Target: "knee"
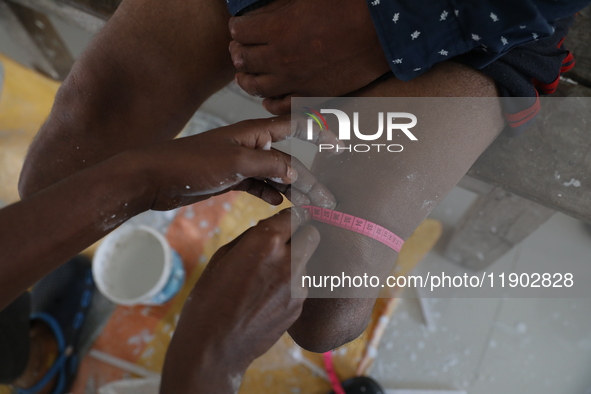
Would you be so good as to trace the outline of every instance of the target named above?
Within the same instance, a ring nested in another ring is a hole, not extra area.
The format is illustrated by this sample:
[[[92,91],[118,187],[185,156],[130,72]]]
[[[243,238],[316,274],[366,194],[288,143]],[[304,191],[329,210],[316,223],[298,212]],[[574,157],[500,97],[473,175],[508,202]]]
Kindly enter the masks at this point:
[[[308,299],[305,303],[301,316],[288,331],[293,340],[301,347],[311,352],[322,353],[335,349],[358,338],[364,331],[369,322],[375,299]]]

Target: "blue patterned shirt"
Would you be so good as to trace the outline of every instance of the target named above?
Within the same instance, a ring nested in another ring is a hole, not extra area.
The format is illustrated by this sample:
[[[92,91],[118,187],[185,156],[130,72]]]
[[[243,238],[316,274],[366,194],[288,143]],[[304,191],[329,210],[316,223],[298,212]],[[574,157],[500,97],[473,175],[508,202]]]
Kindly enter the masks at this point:
[[[554,21],[573,15],[589,4],[590,0],[367,0],[377,32],[393,73],[399,80],[410,80],[429,70],[433,65],[459,55],[464,55],[462,62],[478,69],[483,68],[497,59],[513,47],[542,38],[550,36],[554,30]],[[259,0],[227,0],[229,10],[233,15],[248,7],[254,5]]]

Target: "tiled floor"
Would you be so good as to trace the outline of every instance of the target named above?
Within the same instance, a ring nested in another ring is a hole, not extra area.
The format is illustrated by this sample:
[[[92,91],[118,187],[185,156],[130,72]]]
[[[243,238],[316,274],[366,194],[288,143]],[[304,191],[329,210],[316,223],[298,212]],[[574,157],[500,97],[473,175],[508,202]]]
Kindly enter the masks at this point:
[[[501,299],[497,298],[481,299],[452,298],[424,300],[431,310],[432,324],[426,328],[419,302],[415,297],[403,300],[385,336],[377,361],[372,371],[373,376],[389,389],[462,390],[470,394],[514,393],[527,394],[551,393],[572,394],[591,394],[591,299]],[[525,270],[529,268],[549,271],[554,266],[565,262],[581,266],[591,265],[591,236],[577,220],[558,214],[496,263],[495,268]],[[233,121],[266,114],[254,102],[234,98],[231,104],[223,94],[215,96],[203,108],[229,121]],[[470,203],[474,196],[457,188],[431,215],[449,225],[453,224]],[[89,36],[60,25],[60,30],[66,33],[68,43],[77,55]],[[451,273],[458,269],[433,251],[421,264],[419,271],[444,264]],[[19,59],[24,55],[0,33],[0,50]],[[586,296],[591,297],[590,285]]]
[[[384,338],[372,375],[389,389],[418,389],[463,390],[470,394],[515,393],[529,394],[542,393],[586,394],[591,392],[591,298],[552,298],[514,299],[484,298],[476,299],[457,298],[427,299],[433,322],[430,327],[426,327],[419,302],[415,297],[403,300]],[[578,221],[557,213],[550,221],[495,263],[495,267],[509,270],[513,267],[518,272],[532,268],[549,271],[555,264],[566,263],[591,267],[591,235]],[[452,223],[472,199],[472,194],[456,188],[431,215],[448,224]],[[419,271],[442,265],[451,273],[461,271],[433,251],[418,267]],[[591,297],[591,286],[586,295]]]

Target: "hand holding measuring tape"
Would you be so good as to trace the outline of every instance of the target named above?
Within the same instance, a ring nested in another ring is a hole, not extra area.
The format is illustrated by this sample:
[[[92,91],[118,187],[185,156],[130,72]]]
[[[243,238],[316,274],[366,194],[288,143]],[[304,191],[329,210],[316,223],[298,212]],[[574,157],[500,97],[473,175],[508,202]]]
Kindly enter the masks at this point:
[[[297,199],[297,205],[310,204],[330,208],[335,206],[334,196],[327,188],[320,184],[307,168],[298,160],[285,153],[270,147],[272,143],[291,138],[305,139],[305,119],[301,117],[280,116],[275,118],[250,120],[196,135],[146,147],[131,151],[131,165],[140,165],[139,173],[147,174],[153,199],[149,208],[155,210],[167,210],[201,201],[213,196],[233,190],[245,191],[275,205],[280,204],[283,200],[282,193],[291,199]],[[330,131],[315,129],[313,143],[330,143],[335,145],[339,143]]]

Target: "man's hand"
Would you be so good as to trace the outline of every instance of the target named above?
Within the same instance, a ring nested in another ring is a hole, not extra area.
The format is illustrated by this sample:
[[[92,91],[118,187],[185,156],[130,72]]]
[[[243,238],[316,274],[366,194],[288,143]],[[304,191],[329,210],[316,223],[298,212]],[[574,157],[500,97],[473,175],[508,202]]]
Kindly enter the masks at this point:
[[[266,109],[275,114],[287,113],[290,109],[289,96],[335,97],[349,93],[367,85],[389,71],[389,66],[381,47],[365,0],[275,0],[266,6],[238,17],[231,18],[229,25],[233,41],[229,44],[233,62],[239,72],[236,77],[238,83],[248,94],[267,98],[263,103]]]
[[[291,296],[291,279],[292,267],[299,274],[305,272],[306,263],[320,242],[319,233],[314,227],[304,224],[308,219],[306,211],[293,207],[284,211],[250,229],[231,243],[221,248],[212,258],[187,300],[166,357],[161,388],[161,393],[237,393],[242,375],[250,363],[269,349],[293,323],[300,315],[307,289],[299,287],[296,299]],[[292,253],[291,244],[297,244],[299,248]]]
[[[241,190],[246,191],[272,204],[279,204],[284,200],[280,193],[284,194],[296,205],[311,204],[330,208],[336,206],[336,202],[331,192],[318,182],[308,169],[296,159],[287,154],[271,148],[271,143],[281,141],[290,137],[301,138],[305,136],[303,118],[295,117],[292,134],[292,121],[288,115],[276,118],[249,120],[198,135],[149,146],[131,152],[128,156],[133,165],[139,165],[141,171],[145,172],[153,191],[153,203],[148,209],[159,210],[167,210],[204,200],[214,195],[221,194],[231,190]],[[317,130],[315,142],[337,144],[336,136],[330,132]]]

